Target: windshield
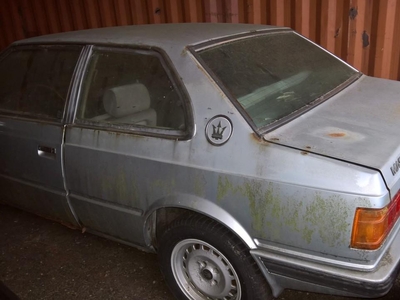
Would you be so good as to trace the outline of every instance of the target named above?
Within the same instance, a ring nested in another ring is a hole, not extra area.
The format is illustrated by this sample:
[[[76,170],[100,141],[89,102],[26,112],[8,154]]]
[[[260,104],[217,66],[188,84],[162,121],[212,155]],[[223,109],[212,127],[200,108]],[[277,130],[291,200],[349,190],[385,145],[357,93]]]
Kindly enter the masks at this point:
[[[317,99],[336,88],[358,72],[319,47],[293,32],[289,31],[255,36],[217,45],[200,51],[199,55],[209,69],[214,73],[217,78],[246,111],[257,128],[269,125],[307,106]]]

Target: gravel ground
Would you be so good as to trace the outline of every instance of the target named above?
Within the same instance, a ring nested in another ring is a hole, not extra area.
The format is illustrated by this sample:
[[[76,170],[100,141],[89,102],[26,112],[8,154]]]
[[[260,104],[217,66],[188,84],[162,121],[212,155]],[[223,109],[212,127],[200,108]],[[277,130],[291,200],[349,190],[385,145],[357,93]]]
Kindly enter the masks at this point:
[[[23,300],[28,299],[36,300],[41,299],[117,299],[169,300],[173,299],[161,276],[155,255],[142,252],[133,248],[89,234],[67,228],[57,223],[52,222],[7,206],[0,205],[0,299],[7,299],[1,293],[7,287]],[[291,291],[285,291],[278,300],[336,300],[355,299]],[[379,299],[386,300],[400,300],[400,278],[398,278],[395,285],[387,296]]]

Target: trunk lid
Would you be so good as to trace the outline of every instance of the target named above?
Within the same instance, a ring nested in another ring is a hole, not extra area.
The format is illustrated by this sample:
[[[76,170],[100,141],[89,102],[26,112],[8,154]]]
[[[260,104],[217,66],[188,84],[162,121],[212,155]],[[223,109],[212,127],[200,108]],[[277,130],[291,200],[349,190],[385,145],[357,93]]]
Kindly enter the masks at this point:
[[[361,78],[328,100],[292,121],[264,135],[265,140],[312,152],[375,169],[380,171],[389,189],[398,189],[397,183],[400,178],[400,82],[374,78],[363,75]]]

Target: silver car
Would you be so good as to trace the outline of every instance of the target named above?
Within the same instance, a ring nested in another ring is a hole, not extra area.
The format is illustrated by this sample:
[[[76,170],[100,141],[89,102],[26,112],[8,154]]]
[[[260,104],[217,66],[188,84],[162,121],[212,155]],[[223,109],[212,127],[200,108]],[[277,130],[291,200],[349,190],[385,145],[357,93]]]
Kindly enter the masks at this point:
[[[162,272],[173,294],[180,299],[273,299],[286,288],[351,296],[378,297],[388,292],[399,272],[400,248],[399,218],[400,210],[400,83],[366,76],[307,39],[287,28],[233,24],[170,24],[108,28],[64,33],[27,39],[12,44],[0,57],[0,185],[2,202],[90,232],[158,254]]]

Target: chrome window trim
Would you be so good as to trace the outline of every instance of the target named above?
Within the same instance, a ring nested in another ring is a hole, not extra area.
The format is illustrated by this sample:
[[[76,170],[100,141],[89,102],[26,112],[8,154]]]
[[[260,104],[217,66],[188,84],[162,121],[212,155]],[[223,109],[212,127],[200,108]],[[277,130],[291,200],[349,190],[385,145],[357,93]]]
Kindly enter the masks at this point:
[[[85,68],[88,63],[88,59],[90,55],[92,47],[90,46],[84,46],[82,53],[77,65],[76,72],[74,75],[74,80],[71,89],[69,104],[67,109],[66,124],[71,124],[75,117],[77,104],[78,100],[78,96],[80,92],[80,88]]]

